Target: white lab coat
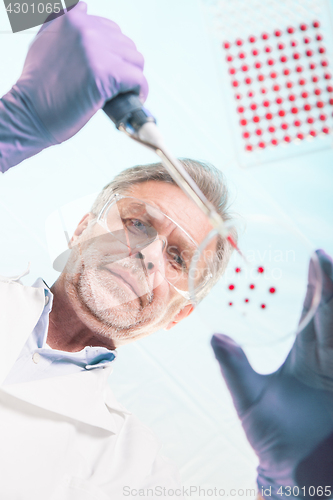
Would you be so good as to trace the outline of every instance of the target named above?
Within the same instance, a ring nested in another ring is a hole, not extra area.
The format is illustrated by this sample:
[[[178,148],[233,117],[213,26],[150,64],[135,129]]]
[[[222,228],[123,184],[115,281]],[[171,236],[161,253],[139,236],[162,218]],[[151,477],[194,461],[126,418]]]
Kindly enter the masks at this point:
[[[106,382],[111,368],[84,371],[71,375],[43,379],[35,381],[2,386],[0,390],[0,499],[7,500],[121,500],[133,497],[128,495],[129,489],[135,489],[162,486],[179,488],[177,473],[173,466],[159,455],[160,446],[152,432],[142,424],[116,401]],[[0,282],[0,383],[2,384],[39,318],[44,306],[44,288],[30,288],[14,282]]]

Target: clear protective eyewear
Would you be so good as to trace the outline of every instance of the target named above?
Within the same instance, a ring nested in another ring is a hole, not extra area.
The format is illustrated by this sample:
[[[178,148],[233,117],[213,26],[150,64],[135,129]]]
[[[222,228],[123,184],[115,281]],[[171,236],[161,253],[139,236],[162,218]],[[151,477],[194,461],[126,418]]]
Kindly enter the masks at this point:
[[[132,197],[115,194],[103,207],[96,221],[109,233],[110,254],[119,274],[122,263],[128,268],[129,259],[135,259],[136,269],[140,268],[142,273],[135,271],[136,280],[131,276],[131,285],[135,290],[136,296],[141,296],[151,291],[165,281],[187,300],[192,299],[189,290],[189,274],[192,260],[198,249],[198,244],[180,225],[158,208],[144,201]],[[209,260],[201,259],[200,266],[195,269],[195,275],[191,281],[194,286],[196,293],[202,290],[212,277]]]

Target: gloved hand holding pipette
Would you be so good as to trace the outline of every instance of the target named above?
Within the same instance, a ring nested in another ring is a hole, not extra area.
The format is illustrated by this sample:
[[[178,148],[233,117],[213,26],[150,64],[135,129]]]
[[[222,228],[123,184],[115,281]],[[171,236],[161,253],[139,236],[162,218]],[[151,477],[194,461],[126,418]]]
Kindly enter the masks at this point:
[[[213,336],[212,345],[224,378],[233,398],[234,404],[248,439],[259,459],[258,476],[258,491],[265,499],[333,498],[333,263],[331,258],[321,250],[317,252],[321,268],[323,281],[322,298],[316,313],[309,323],[299,334],[284,364],[276,372],[269,375],[260,375],[253,370],[240,346],[227,336],[219,334]],[[315,275],[312,262],[310,263],[308,289],[304,304],[303,314],[307,312],[315,289]]]
[[[118,25],[108,19],[87,14],[87,5],[80,1],[71,11],[50,22],[44,24],[30,46],[21,76],[15,85],[0,101],[0,171],[4,171],[50,146],[61,143],[76,134],[105,103],[121,92],[133,91],[139,95],[142,102],[147,98],[148,86],[143,73],[144,60],[132,41],[122,33]]]

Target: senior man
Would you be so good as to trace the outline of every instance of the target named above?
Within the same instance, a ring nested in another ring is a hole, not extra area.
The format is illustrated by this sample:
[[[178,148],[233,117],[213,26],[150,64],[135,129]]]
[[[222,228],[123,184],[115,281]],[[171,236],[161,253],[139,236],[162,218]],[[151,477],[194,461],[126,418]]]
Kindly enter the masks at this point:
[[[174,183],[161,164],[134,167],[120,174],[98,195],[90,213],[84,216],[77,227],[70,242],[71,251],[63,273],[50,289],[40,278],[32,287],[23,286],[13,278],[0,282],[1,310],[0,328],[1,342],[0,443],[1,497],[7,500],[28,498],[62,500],[122,499],[128,491],[148,491],[149,487],[167,488],[175,491],[179,485],[176,470],[159,455],[159,445],[152,433],[118,403],[106,385],[117,347],[163,328],[169,329],[190,314],[193,308],[188,293],[188,271],[193,252],[211,228],[206,218]],[[87,15],[85,4],[80,3],[71,11],[44,25],[30,46],[21,77],[13,87],[0,101],[0,167],[3,172],[46,147],[62,142],[75,134],[105,102],[120,92],[135,90],[144,101],[147,94],[147,85],[143,73],[143,59],[131,40],[124,36],[117,25],[106,19]],[[227,192],[220,172],[198,162],[186,160],[183,164],[222,216],[227,219]],[[205,267],[198,276],[198,296],[203,297],[226,264],[231,249],[226,241],[216,256],[218,263],[218,273],[207,281]]]

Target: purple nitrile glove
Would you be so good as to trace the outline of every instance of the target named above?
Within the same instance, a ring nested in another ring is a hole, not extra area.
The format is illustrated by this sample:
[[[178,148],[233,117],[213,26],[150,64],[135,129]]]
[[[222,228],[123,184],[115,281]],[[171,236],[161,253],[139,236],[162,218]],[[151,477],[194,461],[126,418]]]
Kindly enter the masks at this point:
[[[132,41],[122,33],[119,27],[111,20],[87,14],[87,5],[80,1],[72,10],[43,25],[29,47],[22,74],[17,82],[12,88],[0,101],[0,171],[4,172],[16,164],[50,146],[61,143],[76,134],[105,103],[119,93],[131,90],[139,94],[142,101],[146,99],[148,91],[148,85],[143,73],[144,60]]]
[[[321,301],[314,316],[306,327],[298,334],[294,344],[285,362],[276,372],[269,375],[260,375],[253,370],[240,346],[227,336],[219,334],[213,336],[212,345],[223,376],[233,398],[234,404],[248,439],[259,459],[257,482],[260,494],[267,499],[326,499],[333,498],[333,263],[331,258],[319,249],[317,253],[321,268],[323,284]],[[310,262],[308,291],[304,304],[303,314],[307,312],[312,300],[316,278],[312,261]]]

